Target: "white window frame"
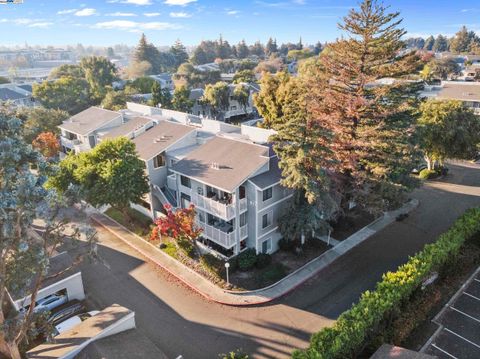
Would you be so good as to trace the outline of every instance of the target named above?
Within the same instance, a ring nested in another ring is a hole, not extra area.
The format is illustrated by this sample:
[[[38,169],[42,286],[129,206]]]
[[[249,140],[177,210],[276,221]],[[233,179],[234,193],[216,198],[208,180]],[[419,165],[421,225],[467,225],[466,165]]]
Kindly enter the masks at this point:
[[[273,242],[272,237],[269,237],[267,238],[261,242],[261,251],[259,252],[266,254],[270,254],[272,251],[273,246]],[[263,250],[263,246],[266,241],[267,243],[267,249],[265,253]]]
[[[262,222],[261,220],[262,225],[262,229],[266,229],[272,226],[273,222],[273,211],[270,211],[262,215]],[[264,228],[263,223],[263,219],[266,215],[267,217],[267,224]]]

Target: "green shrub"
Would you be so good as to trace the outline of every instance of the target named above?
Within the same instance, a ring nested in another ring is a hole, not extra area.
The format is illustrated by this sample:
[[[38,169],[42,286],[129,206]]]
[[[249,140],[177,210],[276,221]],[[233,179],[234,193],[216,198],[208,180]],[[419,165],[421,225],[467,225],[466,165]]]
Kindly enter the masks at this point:
[[[255,265],[257,258],[255,249],[251,248],[249,248],[242,252],[238,255],[238,265],[241,270],[248,270],[252,268]]]
[[[263,283],[263,285],[268,285],[276,282],[283,278],[286,274],[286,270],[284,266],[280,263],[275,263],[270,267],[261,275],[261,279]]]
[[[431,179],[437,177],[438,175],[437,171],[434,170],[424,169],[421,172],[420,170],[419,177],[421,179]]]
[[[200,257],[200,261],[203,267],[211,273],[220,278],[221,277],[221,273],[224,267],[224,262],[220,259],[213,255],[213,254],[209,253],[205,254]]]
[[[190,241],[186,239],[179,239],[178,238],[177,243],[179,247],[185,254],[191,258],[193,258],[195,255],[195,248],[194,244]]]
[[[458,219],[449,230],[441,235],[435,243],[426,245],[423,250],[412,257],[395,272],[386,272],[374,291],[365,291],[358,302],[340,316],[333,327],[324,329],[312,335],[309,349],[296,351],[292,354],[294,359],[305,358],[344,358],[358,356],[362,349],[383,332],[390,324],[385,320],[395,315],[402,304],[408,301],[421,286],[422,282],[434,272],[441,272],[452,257],[457,257],[462,247],[467,240],[477,235],[480,230],[480,208],[475,208],[467,211]]]
[[[261,254],[257,255],[256,266],[257,268],[262,269],[266,267],[271,264],[272,260],[272,257],[268,254],[259,253]]]
[[[249,357],[249,356],[239,349],[238,350],[229,352],[230,353],[225,354],[221,354],[219,357],[222,359],[248,359]]]
[[[292,251],[295,249],[295,245],[296,245],[294,241],[289,240],[285,238],[281,238],[278,242],[279,249],[283,251]]]
[[[176,259],[178,259],[178,252],[177,254],[178,249],[176,245],[173,243],[168,242],[163,244],[166,245],[162,248],[161,249],[170,256]]]

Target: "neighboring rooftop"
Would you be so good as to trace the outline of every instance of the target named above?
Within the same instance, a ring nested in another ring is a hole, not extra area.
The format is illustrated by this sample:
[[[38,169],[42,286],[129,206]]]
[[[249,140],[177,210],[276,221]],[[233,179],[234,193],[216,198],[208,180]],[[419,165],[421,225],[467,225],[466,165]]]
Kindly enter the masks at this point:
[[[44,343],[30,350],[26,354],[27,358],[43,359],[47,359],[70,357],[73,352],[80,350],[89,344],[101,334],[114,334],[127,329],[131,329],[133,325],[122,325],[115,329],[108,330],[109,333],[105,332],[108,328],[119,323],[121,321],[128,320],[127,316],[132,316],[135,314],[128,309],[117,304],[113,304],[94,316],[89,318],[72,328],[56,336],[52,343]]]
[[[76,359],[141,359],[146,358],[167,359],[167,356],[147,337],[140,333],[138,329],[133,329],[108,337],[97,340],[91,343],[76,356]]]
[[[231,193],[255,172],[269,161],[268,154],[268,147],[257,145],[236,140],[229,139],[217,136],[192,152],[174,166],[173,170],[181,174],[207,184]]]
[[[148,124],[153,122],[152,120],[145,117],[138,117],[134,117],[134,118],[106,133],[102,137],[102,139],[110,138],[114,138],[122,136],[126,136],[135,131],[143,127]]]
[[[31,92],[33,91],[32,86],[31,84],[22,84],[17,86],[21,88],[24,90]]]
[[[463,101],[473,101],[480,102],[480,83],[474,83],[444,82],[437,95],[437,98],[442,99],[451,99]]]
[[[7,88],[0,88],[0,100],[2,101],[6,101],[10,100],[12,101],[25,98],[29,96],[27,95],[25,95]]]
[[[195,130],[195,128],[189,126],[176,123],[169,121],[161,120],[157,125],[132,140],[135,144],[140,158],[146,161],[161,153],[177,141]]]
[[[68,131],[74,133],[81,135],[86,135],[112,121],[122,115],[118,112],[108,110],[97,107],[91,107],[73,116],[69,119],[63,122],[59,127]]]
[[[50,258],[47,276],[42,282],[40,289],[46,288],[55,283],[71,276],[79,271],[79,269],[73,266],[74,262],[71,256],[66,252],[62,252],[57,255]],[[9,294],[11,295],[13,302],[24,298],[26,294],[31,293],[36,280],[32,280],[30,284],[27,288],[24,287],[20,288],[12,287],[9,288]]]
[[[279,161],[277,156],[272,156],[274,157],[270,157],[269,164],[269,171],[265,172],[250,179],[250,181],[260,189],[265,189],[277,184],[281,181],[282,176],[282,172],[279,167],[278,164]]]

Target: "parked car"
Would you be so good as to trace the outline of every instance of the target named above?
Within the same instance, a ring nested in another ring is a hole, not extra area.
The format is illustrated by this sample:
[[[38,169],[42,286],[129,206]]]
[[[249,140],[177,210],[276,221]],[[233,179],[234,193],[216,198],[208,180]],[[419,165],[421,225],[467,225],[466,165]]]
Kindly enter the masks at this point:
[[[56,325],[72,317],[81,313],[85,312],[86,309],[82,302],[78,301],[79,300],[74,300],[54,309],[47,321],[53,325]]]
[[[50,311],[68,302],[68,299],[67,295],[59,294],[52,294],[37,301],[34,310],[35,314],[43,311]],[[28,310],[30,306],[23,307],[25,308],[20,309],[20,313],[24,313]]]
[[[74,327],[90,317],[94,316],[100,312],[95,310],[96,311],[91,311],[77,315],[66,320],[56,325],[54,331],[53,336],[56,336]]]

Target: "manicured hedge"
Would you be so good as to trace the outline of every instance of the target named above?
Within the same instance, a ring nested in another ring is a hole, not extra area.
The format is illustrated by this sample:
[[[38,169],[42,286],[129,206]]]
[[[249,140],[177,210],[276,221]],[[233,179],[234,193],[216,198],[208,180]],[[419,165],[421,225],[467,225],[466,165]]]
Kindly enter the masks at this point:
[[[358,303],[339,317],[333,327],[324,329],[312,335],[309,349],[294,351],[292,358],[297,359],[315,358],[321,359],[351,358],[359,354],[369,341],[385,328],[385,324],[412,295],[432,273],[440,271],[458,254],[465,241],[480,231],[480,208],[474,208],[466,211],[447,232],[442,234],[435,243],[426,245],[422,251],[409,259],[407,263],[399,267],[397,271],[385,273],[374,291],[367,291],[363,293]]]

